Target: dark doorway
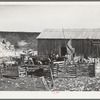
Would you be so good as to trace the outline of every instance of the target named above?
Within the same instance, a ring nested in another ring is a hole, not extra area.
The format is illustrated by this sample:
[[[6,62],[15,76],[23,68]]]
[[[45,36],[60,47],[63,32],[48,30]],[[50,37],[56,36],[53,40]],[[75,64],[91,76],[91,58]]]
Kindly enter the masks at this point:
[[[66,47],[61,47],[61,56],[65,56],[65,55],[67,52]]]

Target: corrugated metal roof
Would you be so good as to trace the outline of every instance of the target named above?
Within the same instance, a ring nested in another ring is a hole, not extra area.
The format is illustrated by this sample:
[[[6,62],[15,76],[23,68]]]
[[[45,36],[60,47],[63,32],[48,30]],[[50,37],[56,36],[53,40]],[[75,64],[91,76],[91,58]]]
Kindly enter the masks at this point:
[[[100,39],[100,28],[95,28],[97,29],[63,29],[63,32],[62,29],[44,29],[37,38],[38,39],[64,39],[65,36],[65,39],[71,39],[69,38],[76,39]],[[63,33],[64,31],[64,35]]]

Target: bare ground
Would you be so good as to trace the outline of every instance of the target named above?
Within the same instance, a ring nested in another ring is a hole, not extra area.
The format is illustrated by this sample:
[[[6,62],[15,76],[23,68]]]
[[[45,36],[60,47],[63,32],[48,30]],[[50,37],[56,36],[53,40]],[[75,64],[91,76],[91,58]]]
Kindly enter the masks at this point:
[[[53,92],[54,91],[99,91],[100,89],[100,77],[97,78],[93,77],[95,78],[85,77],[79,77],[75,78],[59,78],[54,80]],[[45,87],[43,83],[40,79],[40,78],[35,77],[31,77],[17,78],[15,79],[5,78],[4,77],[0,79],[0,91],[46,91]]]

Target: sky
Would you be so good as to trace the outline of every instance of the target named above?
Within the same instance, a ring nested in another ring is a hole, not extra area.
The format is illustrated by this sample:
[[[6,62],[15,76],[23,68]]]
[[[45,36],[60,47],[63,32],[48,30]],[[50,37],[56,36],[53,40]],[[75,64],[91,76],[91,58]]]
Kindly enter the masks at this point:
[[[52,5],[36,5],[32,4],[34,5],[0,5],[0,31],[17,31],[34,32],[40,32],[44,30],[42,29],[60,29],[65,28],[63,29],[74,28],[100,28],[100,5],[78,5],[80,4],[73,5],[69,4],[71,5]]]

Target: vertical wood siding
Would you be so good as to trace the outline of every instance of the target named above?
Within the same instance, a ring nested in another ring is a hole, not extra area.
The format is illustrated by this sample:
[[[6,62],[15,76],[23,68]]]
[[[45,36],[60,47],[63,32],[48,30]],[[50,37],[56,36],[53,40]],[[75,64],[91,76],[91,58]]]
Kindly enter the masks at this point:
[[[100,57],[100,44],[98,45],[91,45],[91,40],[87,39],[86,40],[84,39],[72,39],[72,45],[75,49],[75,51],[77,56],[80,55],[85,55],[94,57],[98,57],[96,56]],[[61,47],[64,47],[65,46],[65,42],[66,43],[70,40],[68,39],[69,40],[59,39],[53,39],[55,40],[51,39],[38,39],[38,54],[41,55],[46,55],[50,54],[51,50],[52,51],[55,53],[59,53],[57,54],[61,55]]]

